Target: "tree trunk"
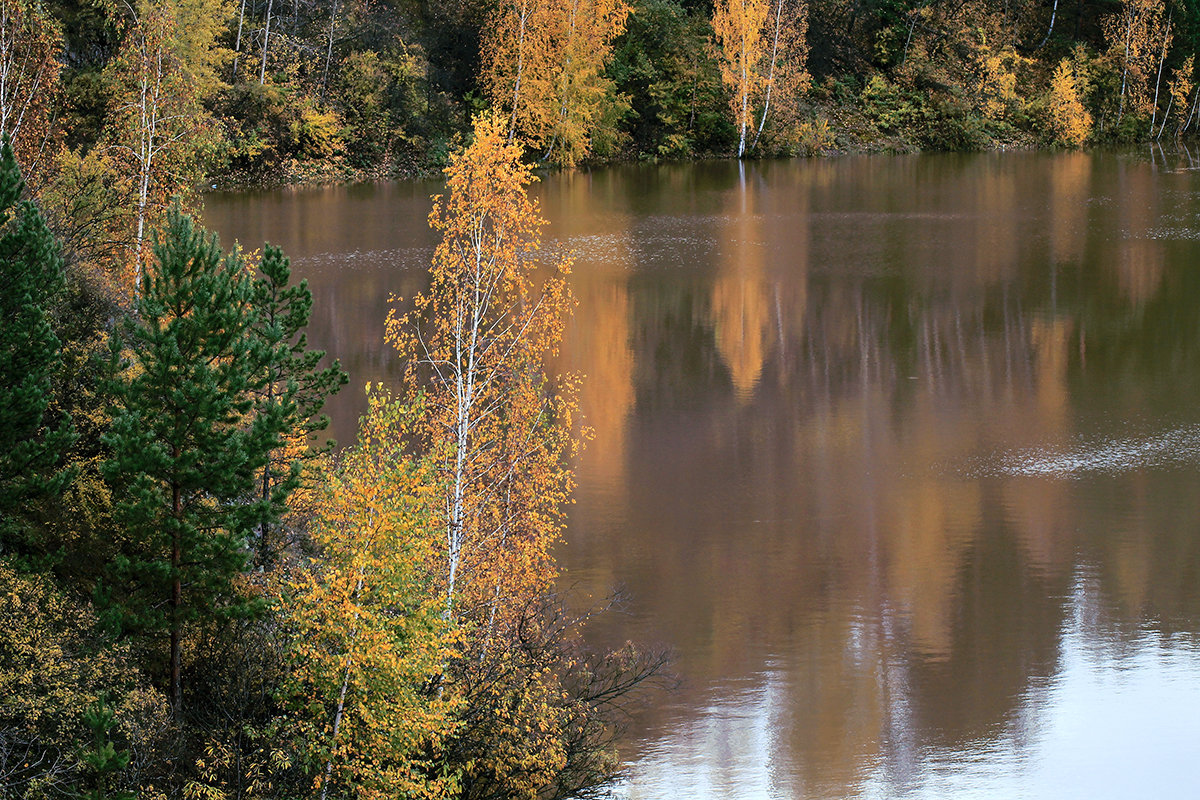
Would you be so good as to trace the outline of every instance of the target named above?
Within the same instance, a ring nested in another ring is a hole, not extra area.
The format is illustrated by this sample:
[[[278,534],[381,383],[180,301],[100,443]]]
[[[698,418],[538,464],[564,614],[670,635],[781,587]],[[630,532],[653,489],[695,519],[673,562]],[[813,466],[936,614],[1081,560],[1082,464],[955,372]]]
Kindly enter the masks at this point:
[[[772,47],[771,59],[768,73],[763,112],[750,150],[753,152],[756,148],[765,124],[769,109],[778,49],[778,43],[781,25],[783,0],[776,0],[776,16]]]
[[[331,734],[330,750],[333,751],[344,714],[345,704],[353,661],[353,653],[352,649],[359,631],[356,610],[355,615],[355,625],[352,631],[347,649],[346,662],[343,679],[335,712],[333,728]],[[326,800],[333,767],[332,756],[327,762],[324,773],[320,795],[320,800]],[[365,576],[360,572],[354,596],[356,599],[361,596]]]
[[[1170,35],[1171,21],[1169,17],[1165,28],[1160,56],[1160,61],[1156,78],[1154,100],[1152,110],[1152,116],[1150,129],[1150,133],[1153,137],[1157,111],[1157,106],[1162,73],[1168,41]]]
[[[515,135],[519,96],[523,74],[525,34],[529,13],[529,0],[522,0],[519,12],[519,29],[517,51],[517,66],[513,94],[513,107],[509,125],[508,142],[511,144]]]
[[[273,7],[273,0],[268,0],[267,12],[262,50],[262,56],[259,80],[260,85],[264,85],[265,81],[265,71],[267,62],[271,20]]]
[[[740,88],[742,105],[739,117],[740,131],[738,154],[739,160],[743,157],[745,152],[749,98],[748,55],[744,31],[743,36],[741,59],[741,84]]]
[[[260,524],[259,536],[258,565],[265,571],[269,569],[273,560],[273,555],[270,542],[270,526],[265,518]],[[266,463],[263,468],[263,473],[261,485],[261,498],[265,506],[270,502],[272,456],[268,454]],[[274,399],[275,376],[269,376],[267,387],[266,407],[269,409]]]
[[[240,56],[241,43],[245,14],[246,0],[242,0],[240,5],[238,25],[234,49],[235,53],[233,62],[232,75],[232,80],[235,84],[238,79],[238,71]]]
[[[1179,133],[1181,135],[1186,132],[1191,125],[1193,118],[1200,103],[1200,85],[1193,90],[1193,97],[1187,118],[1182,128]]]
[[[1156,142],[1160,140],[1166,126],[1173,104],[1174,96],[1172,95],[1170,99],[1161,124],[1158,134],[1155,138]],[[1153,133],[1153,127],[1150,132]]]
[[[336,21],[336,16],[338,5],[337,0],[332,0],[332,5],[326,56],[322,78],[321,87],[321,101],[325,99],[328,75],[334,41],[334,37]]]
[[[174,714],[178,717],[182,709],[181,650],[181,627],[182,583],[180,573],[182,561],[182,552],[181,531],[178,524],[182,516],[182,505],[181,490],[178,483],[172,483],[172,516],[176,523],[172,535],[172,550],[171,559],[172,581],[170,608],[171,615],[170,628],[170,669],[171,703]],[[177,462],[180,456],[180,447],[174,446],[172,454],[173,461]]]
[[[134,267],[135,271],[134,292],[139,291],[146,235],[146,219],[148,212],[150,183],[156,146],[156,137],[158,118],[158,93],[162,75],[161,52],[162,46],[160,42],[158,56],[155,60],[157,67],[153,77],[153,88],[149,76],[141,79],[139,103],[140,126],[137,157],[139,169],[138,182],[138,202],[136,216]],[[143,35],[141,54],[144,61],[150,61],[149,46]]]
[[[910,15],[908,30],[900,64],[898,65],[902,68],[906,60],[907,54],[916,22],[916,15]]]
[[[1055,24],[1057,8],[1059,0],[1054,0],[1051,18],[1047,32],[1041,41],[1034,50],[1039,50],[1044,47],[1052,33]]]

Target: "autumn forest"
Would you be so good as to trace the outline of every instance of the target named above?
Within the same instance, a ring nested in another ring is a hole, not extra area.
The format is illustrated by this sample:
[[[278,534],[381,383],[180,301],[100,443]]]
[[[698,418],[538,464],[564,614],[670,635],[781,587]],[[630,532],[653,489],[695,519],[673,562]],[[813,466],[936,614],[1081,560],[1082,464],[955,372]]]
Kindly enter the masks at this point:
[[[581,375],[549,371],[574,310],[570,253],[544,244],[541,211],[529,190],[541,170],[576,170],[613,162],[1081,146],[1186,139],[1200,126],[1195,51],[1200,40],[1200,7],[1163,0],[1021,0],[939,3],[881,0],[456,0],[439,4],[377,0],[0,0],[0,409],[0,752],[0,797],[225,800],[260,798],[568,798],[598,794],[621,769],[615,747],[629,709],[672,681],[668,653],[642,643],[590,648],[582,628],[604,605],[581,610],[557,594],[555,554],[576,479],[571,468],[593,434],[578,412]],[[277,246],[221,243],[195,220],[202,188],[356,181],[445,174],[428,222],[438,240],[424,293],[395,299],[380,335],[404,375],[398,385],[363,384],[305,339],[314,297]],[[323,407],[339,391],[367,394],[355,441],[330,442]]]

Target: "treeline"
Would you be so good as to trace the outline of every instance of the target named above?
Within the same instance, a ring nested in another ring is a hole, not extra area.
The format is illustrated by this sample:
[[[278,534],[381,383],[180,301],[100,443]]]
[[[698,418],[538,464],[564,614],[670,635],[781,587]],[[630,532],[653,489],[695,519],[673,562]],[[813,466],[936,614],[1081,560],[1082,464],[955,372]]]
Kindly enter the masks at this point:
[[[489,107],[506,115],[530,148],[526,157],[562,166],[609,160],[776,155],[854,149],[979,148],[1008,143],[1074,145],[1182,136],[1196,125],[1195,59],[1200,10],[1177,0],[977,0],[953,3],[906,0],[459,0],[441,4],[396,0],[3,0],[6,25],[0,37],[0,132],[11,133],[28,179],[64,172],[67,185],[86,177],[129,195],[133,211],[159,200],[161,184],[262,183],[407,175],[440,169],[478,111]]]
[[[566,286],[569,260],[538,254],[542,221],[526,190],[532,176],[500,116],[482,115],[468,145],[450,158],[447,194],[435,200],[433,223],[443,239],[433,258],[430,290],[380,330],[407,371],[401,387],[370,386],[357,442],[336,452],[323,438],[325,398],[344,387],[348,376],[304,339],[313,297],[278,248],[227,252],[176,205],[143,233],[150,246],[132,254],[129,283],[107,290],[95,263],[65,255],[22,180],[11,146],[0,155],[0,397],[6,423],[0,441],[0,798],[184,798],[194,800],[269,798],[554,798],[592,794],[617,775],[614,743],[636,691],[663,672],[665,656],[633,647],[594,653],[581,638],[587,613],[572,612],[556,593],[553,553],[572,486],[571,459],[581,446],[575,414],[577,377],[547,375],[542,359],[556,348],[573,301]]]

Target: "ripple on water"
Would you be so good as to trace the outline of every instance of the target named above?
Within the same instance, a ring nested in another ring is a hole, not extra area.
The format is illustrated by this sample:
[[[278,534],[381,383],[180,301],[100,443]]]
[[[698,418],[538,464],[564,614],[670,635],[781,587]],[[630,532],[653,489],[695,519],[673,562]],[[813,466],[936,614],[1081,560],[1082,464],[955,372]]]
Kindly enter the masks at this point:
[[[1043,447],[1022,448],[994,453],[968,465],[964,471],[967,477],[1042,477],[1068,479],[1099,474],[1115,475],[1134,470],[1200,463],[1200,425],[1189,425],[1151,434],[1122,438],[1108,438],[1095,441],[1083,441],[1065,448]]]

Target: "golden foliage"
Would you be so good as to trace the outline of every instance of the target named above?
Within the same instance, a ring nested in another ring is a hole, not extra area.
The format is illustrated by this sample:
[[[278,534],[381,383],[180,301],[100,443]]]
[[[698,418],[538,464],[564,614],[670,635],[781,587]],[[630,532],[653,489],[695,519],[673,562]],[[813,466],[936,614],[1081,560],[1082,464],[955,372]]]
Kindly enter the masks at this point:
[[[1127,99],[1132,110],[1148,114],[1152,103],[1150,85],[1161,47],[1171,45],[1164,13],[1163,0],[1123,0],[1120,9],[1102,19],[1101,26],[1110,51],[1120,64],[1122,76],[1118,117],[1125,111]]]
[[[1188,119],[1189,100],[1195,87],[1194,78],[1194,55],[1189,55],[1175,70],[1168,84],[1172,104],[1179,109],[1178,116],[1179,121],[1176,126],[1176,138],[1180,135]]]
[[[215,40],[229,14],[219,0],[160,0],[138,4],[119,52],[107,68],[116,95],[110,125],[103,136],[103,145],[115,153],[129,186],[125,190],[133,226],[130,259],[136,284],[149,247],[149,229],[160,221],[173,197],[188,189],[200,175],[200,156],[213,127],[201,101],[216,85],[215,71],[225,52]]]
[[[123,647],[101,647],[101,638],[96,632],[96,619],[90,608],[70,602],[43,577],[16,574],[7,564],[0,562],[0,652],[0,787],[28,787],[27,796],[52,796],[72,785],[78,766],[73,756],[80,742],[86,741],[81,713],[110,686],[135,683],[136,673],[127,666]],[[124,725],[132,724],[126,707],[118,710]]]
[[[402,446],[414,413],[384,393],[368,391],[369,410],[362,422],[358,444],[329,470],[310,535],[321,556],[286,585],[285,619],[291,630],[290,673],[285,692],[293,708],[300,741],[322,798],[329,794],[375,800],[398,797],[431,798],[451,796],[455,778],[438,774],[428,762],[448,729],[453,696],[431,690],[431,681],[451,652],[448,628],[442,620],[440,595],[429,584],[426,570],[438,534],[432,526],[437,485],[429,467],[406,458]]]
[[[766,0],[718,0],[714,5],[712,25],[719,47],[720,64],[722,79],[731,92],[731,105],[735,124],[740,130],[739,158],[745,152],[746,132],[753,124],[753,109],[751,98],[765,80],[758,67],[764,55],[763,37],[769,6]]]
[[[1092,130],[1092,117],[1082,104],[1080,91],[1073,63],[1070,58],[1064,58],[1054,72],[1047,97],[1048,126],[1054,137],[1055,143],[1069,147],[1079,147],[1085,143]]]
[[[42,3],[31,0],[0,0],[0,136],[10,137],[16,158],[27,181],[36,185],[45,166],[43,157],[57,148],[49,147],[61,133],[58,126],[52,125],[52,106],[60,91],[59,76],[61,67],[58,56],[62,49],[62,36],[57,22]]]
[[[1012,46],[993,47],[985,42],[974,52],[976,76],[975,91],[978,109],[989,119],[1004,119],[1021,102],[1017,92],[1017,70],[1024,60]]]
[[[739,158],[755,146],[773,106],[789,139],[795,141],[800,123],[796,101],[811,82],[806,68],[808,9],[806,0],[716,0],[711,21],[716,40],[722,80],[731,93],[730,101],[735,125],[739,130]],[[756,116],[758,121],[754,139],[747,147],[748,133],[755,128]]]
[[[613,83],[604,73],[616,37],[622,33],[631,7],[623,0],[511,0],[500,5],[493,14],[482,42],[483,75],[481,80],[495,108],[503,110],[509,117],[510,130],[537,147],[546,149],[545,157],[564,167],[573,167],[591,152],[593,135],[615,97]]]
[[[493,622],[502,609],[551,587],[555,575],[549,550],[562,529],[562,508],[572,487],[572,473],[563,462],[578,444],[571,437],[577,380],[568,377],[552,384],[545,375],[542,358],[556,351],[572,301],[566,282],[571,259],[557,254],[539,262],[542,221],[526,187],[535,179],[520,159],[521,147],[506,140],[506,121],[494,112],[476,119],[472,144],[450,160],[447,195],[436,197],[429,223],[443,235],[433,259],[431,288],[416,298],[410,314],[389,316],[387,337],[407,363],[410,393],[424,392],[427,405],[424,422],[416,432],[422,449],[436,461],[443,494],[438,506],[445,539],[440,580],[446,594],[446,614]]]

